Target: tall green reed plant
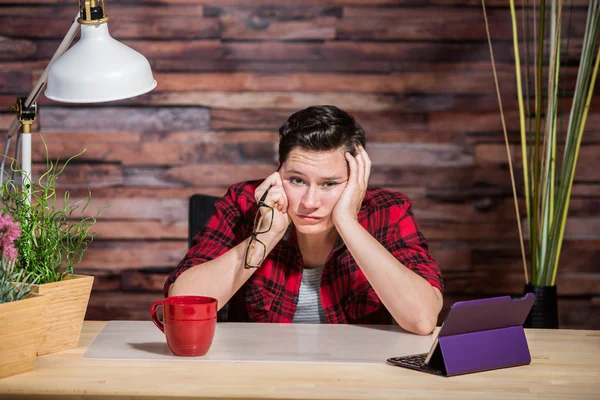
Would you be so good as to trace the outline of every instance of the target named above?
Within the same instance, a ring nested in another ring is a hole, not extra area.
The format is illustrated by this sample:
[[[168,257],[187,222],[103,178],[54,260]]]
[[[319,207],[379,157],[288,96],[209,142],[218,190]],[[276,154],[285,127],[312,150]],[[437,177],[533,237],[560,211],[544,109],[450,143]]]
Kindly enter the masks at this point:
[[[83,199],[70,204],[70,193],[65,190],[63,201],[59,204],[56,189],[56,182],[67,166],[73,159],[84,152],[71,157],[61,165],[59,160],[52,161],[47,158],[45,171],[37,181],[31,181],[27,176],[23,177],[23,186],[12,180],[3,183],[0,189],[2,213],[11,215],[20,224],[21,236],[16,242],[17,255],[17,267],[27,275],[31,283],[40,284],[57,282],[74,273],[74,265],[80,262],[89,245],[97,235],[91,228],[96,223],[100,211],[94,216],[86,216],[85,211],[91,200],[91,192]],[[31,202],[27,200],[31,195]]]
[[[529,252],[531,263],[527,264],[511,155],[495,64],[484,0],[482,0],[484,15],[506,146],[520,237],[526,283],[537,286],[555,286],[556,278],[567,218],[574,177],[582,139],[600,62],[600,49],[597,44],[600,21],[600,0],[589,0],[586,23],[576,82],[566,132],[561,131],[559,103],[561,84],[561,55],[568,51],[572,6],[561,0],[551,0],[549,5],[543,0],[531,7],[529,3],[522,5],[523,21],[532,21],[536,52],[534,74],[534,100],[535,108],[532,113],[529,107],[529,85],[526,83],[526,97],[523,96],[517,15],[514,0],[510,0],[518,100],[525,201],[529,239]],[[526,33],[525,41],[527,70],[526,80],[528,84],[530,62],[529,57],[530,40]],[[544,88],[544,66],[548,71],[546,87]],[[522,30],[529,32],[528,22],[523,22]],[[567,23],[566,46],[563,27]],[[546,20],[550,20],[550,29],[546,29]],[[533,119],[535,126],[530,126]]]

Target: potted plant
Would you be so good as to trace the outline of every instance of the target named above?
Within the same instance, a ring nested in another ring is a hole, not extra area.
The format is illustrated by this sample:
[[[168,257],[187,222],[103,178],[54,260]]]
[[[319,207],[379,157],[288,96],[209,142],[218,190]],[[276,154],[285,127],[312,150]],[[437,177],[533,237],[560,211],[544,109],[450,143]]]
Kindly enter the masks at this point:
[[[24,185],[16,185],[14,181],[8,181],[2,185],[2,212],[11,216],[20,224],[21,236],[14,242],[17,250],[16,267],[24,272],[28,278],[28,283],[32,283],[31,292],[49,297],[48,311],[45,315],[45,327],[38,355],[48,354],[73,348],[77,346],[93,283],[94,277],[74,274],[74,265],[80,262],[86,249],[96,234],[90,231],[98,217],[85,216],[84,212],[90,201],[91,194],[82,200],[70,204],[69,191],[59,201],[56,191],[56,182],[69,162],[78,155],[69,158],[61,167],[58,160],[54,162],[47,159],[45,171],[39,179],[32,181],[25,176],[23,180]]]
[[[570,105],[565,107],[561,97],[565,98],[567,91],[565,73],[561,68],[561,56],[569,53],[569,45],[575,46],[571,40],[571,19],[572,5],[566,2],[552,2],[551,6],[542,0],[538,7],[522,6],[523,22],[532,26],[518,26],[514,0],[510,0],[519,112],[520,136],[524,184],[523,191],[525,199],[529,254],[526,253],[521,226],[511,155],[501,101],[500,107],[519,229],[525,276],[525,291],[536,293],[536,300],[526,323],[527,327],[558,328],[558,315],[556,281],[574,177],[581,143],[598,71],[600,59],[600,49],[597,44],[600,21],[600,4],[598,0],[590,1],[587,10],[587,16],[575,85]],[[527,33],[520,51],[526,50],[526,70],[521,67],[518,35],[523,32]],[[525,72],[526,97],[524,97],[521,72]],[[492,65],[495,79],[498,83],[492,51]],[[530,34],[534,36],[535,47],[531,46]],[[528,95],[531,89],[534,93],[533,99]],[[487,18],[484,5],[484,16],[487,27]],[[488,42],[492,45],[488,28]]]
[[[32,284],[25,283],[27,277],[23,271],[14,267],[17,253],[14,242],[20,235],[20,230],[17,223],[9,216],[0,214],[0,369],[0,379],[9,376],[33,370],[37,351],[41,342],[44,325],[43,321],[48,301],[47,297],[29,292]]]

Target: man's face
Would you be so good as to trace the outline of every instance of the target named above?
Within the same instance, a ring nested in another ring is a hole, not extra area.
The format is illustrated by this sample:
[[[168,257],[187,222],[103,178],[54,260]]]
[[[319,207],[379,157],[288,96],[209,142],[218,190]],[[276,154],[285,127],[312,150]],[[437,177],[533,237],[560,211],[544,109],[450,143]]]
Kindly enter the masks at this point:
[[[334,226],[331,216],[333,210],[346,186],[348,178],[348,169],[346,160],[342,149],[324,152],[320,152],[294,148],[289,154],[288,158],[281,166],[280,173],[282,177],[284,190],[288,199],[288,212],[298,232],[305,234],[311,234],[329,231]]]

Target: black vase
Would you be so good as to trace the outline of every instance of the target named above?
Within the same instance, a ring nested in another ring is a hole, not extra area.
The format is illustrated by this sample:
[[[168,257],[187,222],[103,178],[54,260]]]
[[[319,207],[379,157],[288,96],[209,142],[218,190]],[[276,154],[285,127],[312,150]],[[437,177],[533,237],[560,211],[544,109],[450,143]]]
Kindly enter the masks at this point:
[[[525,293],[534,293],[536,298],[532,308],[524,324],[524,327],[531,328],[558,329],[558,314],[557,291],[556,286],[538,286],[529,284],[525,284]]]

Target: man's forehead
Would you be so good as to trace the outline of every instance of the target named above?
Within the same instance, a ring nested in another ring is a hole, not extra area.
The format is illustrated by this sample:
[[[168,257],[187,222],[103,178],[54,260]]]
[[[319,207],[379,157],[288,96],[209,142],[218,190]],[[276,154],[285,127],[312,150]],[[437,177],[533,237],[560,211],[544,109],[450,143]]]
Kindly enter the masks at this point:
[[[325,151],[310,150],[301,148],[293,148],[290,152],[287,159],[294,158],[299,158],[304,159],[302,158],[317,159],[331,159],[332,157],[339,158],[344,158],[343,153],[340,149]]]
[[[286,172],[303,174],[318,175],[320,178],[345,177],[347,170],[347,163],[342,153],[336,150],[324,152],[310,151],[299,149],[294,149],[289,155],[287,160],[283,163],[283,170]]]

